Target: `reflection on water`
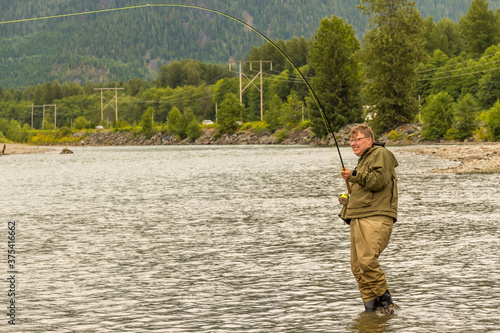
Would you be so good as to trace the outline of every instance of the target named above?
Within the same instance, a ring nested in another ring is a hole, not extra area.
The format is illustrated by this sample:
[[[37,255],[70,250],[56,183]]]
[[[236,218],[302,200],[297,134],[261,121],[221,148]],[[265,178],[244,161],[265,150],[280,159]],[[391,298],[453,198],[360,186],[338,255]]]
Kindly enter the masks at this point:
[[[348,327],[349,330],[355,332],[372,332],[376,333],[383,332],[387,332],[389,327],[389,321],[393,319],[394,317],[383,316],[377,313],[361,313],[354,318],[352,323],[350,327]]]
[[[334,198],[344,189],[332,163],[335,156],[330,148],[288,147],[89,147],[74,149],[74,155],[50,154],[2,157],[2,184],[0,192],[4,220],[18,220],[19,264],[18,327],[19,332],[68,331],[114,332],[118,331],[215,332],[237,331],[274,332],[484,332],[497,330],[500,301],[498,234],[500,194],[498,174],[458,175],[428,173],[430,169],[454,163],[404,153],[404,147],[392,148],[399,160],[400,215],[390,243],[380,260],[388,276],[391,292],[400,309],[397,316],[387,318],[365,313],[349,265],[349,229],[336,216],[340,208]],[[354,166],[357,159],[347,148],[342,150],[347,166]]]

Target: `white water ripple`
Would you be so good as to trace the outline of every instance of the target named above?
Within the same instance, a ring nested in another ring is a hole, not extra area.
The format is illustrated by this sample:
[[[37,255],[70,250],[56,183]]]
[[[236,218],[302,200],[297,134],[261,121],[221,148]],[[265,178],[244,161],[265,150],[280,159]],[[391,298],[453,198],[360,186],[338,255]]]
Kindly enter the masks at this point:
[[[387,318],[362,314],[363,306],[349,267],[349,229],[337,217],[340,207],[334,198],[343,190],[331,148],[261,146],[235,147],[96,147],[74,148],[75,154],[14,155],[2,157],[2,181],[0,193],[4,223],[16,219],[18,256],[17,331],[22,332],[229,332],[444,332],[490,332],[497,329],[500,300],[500,255],[498,250],[500,213],[500,174],[453,175],[428,173],[429,169],[455,163],[404,153],[405,147],[392,148],[399,161],[400,212],[390,244],[380,259],[389,280],[390,289],[400,309],[397,317]],[[347,167],[354,167],[357,159],[348,148],[342,150]],[[9,328],[5,317],[0,329]]]

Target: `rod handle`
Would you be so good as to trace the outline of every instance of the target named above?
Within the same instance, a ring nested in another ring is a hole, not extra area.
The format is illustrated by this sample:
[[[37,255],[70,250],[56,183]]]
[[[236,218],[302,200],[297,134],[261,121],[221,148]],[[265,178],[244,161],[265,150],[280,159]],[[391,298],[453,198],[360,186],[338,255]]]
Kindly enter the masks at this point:
[[[346,180],[346,185],[348,193],[349,194],[351,194],[351,189],[350,184],[348,180]]]
[[[351,189],[350,184],[348,180],[345,180],[348,193],[349,194],[351,194]],[[342,170],[344,170],[347,168],[343,167],[342,166]]]

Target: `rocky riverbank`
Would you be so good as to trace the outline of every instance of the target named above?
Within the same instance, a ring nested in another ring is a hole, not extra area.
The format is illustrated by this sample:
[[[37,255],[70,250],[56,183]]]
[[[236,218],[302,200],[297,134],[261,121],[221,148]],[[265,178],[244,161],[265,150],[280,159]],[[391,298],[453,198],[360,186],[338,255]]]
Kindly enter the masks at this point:
[[[333,144],[333,138],[319,138],[313,135],[310,128],[303,130],[292,130],[278,140],[278,136],[264,130],[258,134],[249,130],[236,133],[217,136],[215,128],[204,128],[202,136],[193,142],[188,139],[180,140],[167,134],[158,133],[147,139],[142,133],[138,134],[130,132],[119,132],[104,130],[88,132],[79,132],[72,134],[73,139],[78,138],[78,142],[68,145],[73,146],[123,146],[146,145],[269,145],[273,144],[292,145],[303,145],[326,146]],[[444,141],[438,142],[424,141],[420,135],[420,126],[416,124],[406,124],[382,136],[379,141],[386,142],[388,146],[401,145],[424,145],[417,148],[409,147],[403,151],[411,153],[431,156],[461,162],[458,166],[442,169],[432,170],[436,172],[467,173],[500,173],[500,143],[476,142],[468,142],[464,143]],[[16,154],[39,153],[51,150],[52,148],[32,146],[21,144],[6,144],[5,155]],[[348,146],[350,138],[349,133],[354,124],[342,128],[335,136],[339,145]]]
[[[500,143],[486,143],[473,143],[437,146],[430,146],[415,148],[408,148],[406,152],[422,155],[432,156],[436,158],[442,158],[454,161],[461,162],[458,166],[451,167],[444,169],[436,169],[431,172],[457,173],[500,173]]]
[[[181,140],[176,137],[167,134],[157,133],[150,138],[146,138],[144,135],[127,132],[100,131],[92,132],[78,132],[72,135],[82,139],[75,145],[96,146],[121,146],[125,145],[129,146],[138,145],[268,145],[272,144],[295,145],[328,145],[331,140],[327,138],[323,139],[313,136],[309,128],[302,131],[292,130],[280,140],[274,135],[264,130],[258,134],[251,131],[245,131],[217,136],[215,128],[204,128],[201,136],[193,142],[187,138]],[[346,135],[343,135],[340,144],[348,144],[348,139]]]
[[[182,140],[165,133],[157,133],[150,138],[146,138],[142,133],[138,134],[130,132],[125,132],[104,130],[89,132],[77,132],[71,135],[74,138],[81,138],[73,145],[104,146],[143,145],[264,145],[271,144],[294,145],[333,145],[333,137],[322,138],[316,137],[309,128],[302,130],[293,129],[280,135],[264,130],[259,133],[252,132],[251,130],[245,130],[234,133],[217,136],[215,128],[208,127],[203,129],[201,136],[193,142],[186,138]],[[420,126],[417,124],[410,124],[397,128],[396,130],[381,137],[380,140],[395,145],[403,145],[423,143],[420,134]],[[353,124],[344,127],[334,134],[339,145],[344,145],[348,146],[350,143],[350,129],[358,124]]]

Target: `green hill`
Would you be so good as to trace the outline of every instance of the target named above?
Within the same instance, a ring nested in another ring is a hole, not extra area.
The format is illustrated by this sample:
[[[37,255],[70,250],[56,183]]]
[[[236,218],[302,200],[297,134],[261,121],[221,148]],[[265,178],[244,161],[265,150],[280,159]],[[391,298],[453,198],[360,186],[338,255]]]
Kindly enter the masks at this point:
[[[0,25],[0,86],[7,88],[23,88],[56,79],[60,82],[79,82],[94,81],[103,82],[141,78],[150,80],[156,77],[159,66],[174,60],[191,58],[205,62],[225,64],[230,60],[246,59],[252,47],[261,45],[264,41],[261,37],[245,28],[240,24],[221,15],[197,9],[165,7],[144,7],[125,10]],[[222,11],[244,20],[274,40],[282,39],[287,40],[295,36],[310,38],[317,30],[320,20],[327,16],[335,15],[347,19],[354,27],[360,39],[366,26],[367,19],[355,6],[360,0],[237,0],[231,1],[209,0],[197,0],[189,3]],[[1,0],[0,5],[0,22],[7,21],[142,5],[147,4],[186,4],[186,1],[134,0],[90,0],[86,1],[66,0],[35,0],[9,1]],[[423,17],[432,16],[436,19],[447,16],[456,22],[467,10],[471,0],[418,0],[417,4]],[[489,0],[490,8],[498,8],[500,0]]]

